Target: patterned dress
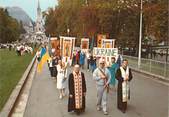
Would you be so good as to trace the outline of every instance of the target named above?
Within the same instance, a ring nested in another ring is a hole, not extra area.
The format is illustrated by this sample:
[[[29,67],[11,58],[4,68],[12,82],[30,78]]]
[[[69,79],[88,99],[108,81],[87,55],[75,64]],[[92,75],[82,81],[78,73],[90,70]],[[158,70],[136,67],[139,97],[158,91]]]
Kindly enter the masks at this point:
[[[68,112],[74,111],[77,112],[81,112],[85,111],[85,98],[86,88],[86,84],[85,80],[84,73],[80,72],[81,73],[77,74],[73,72],[73,74],[72,72],[69,76],[69,93],[68,108]],[[69,96],[72,95],[72,97]]]

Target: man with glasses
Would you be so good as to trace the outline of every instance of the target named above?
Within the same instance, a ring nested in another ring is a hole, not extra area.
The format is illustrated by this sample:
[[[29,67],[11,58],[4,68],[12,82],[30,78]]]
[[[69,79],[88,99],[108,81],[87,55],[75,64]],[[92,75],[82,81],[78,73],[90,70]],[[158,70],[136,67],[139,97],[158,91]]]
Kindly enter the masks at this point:
[[[99,67],[95,69],[95,71],[93,73],[93,77],[96,82],[97,90],[97,110],[100,111],[102,109],[105,115],[108,115],[107,106],[108,95],[109,89],[109,85],[111,77],[111,75],[109,71],[105,66],[105,62],[104,59],[101,58],[99,61]]]

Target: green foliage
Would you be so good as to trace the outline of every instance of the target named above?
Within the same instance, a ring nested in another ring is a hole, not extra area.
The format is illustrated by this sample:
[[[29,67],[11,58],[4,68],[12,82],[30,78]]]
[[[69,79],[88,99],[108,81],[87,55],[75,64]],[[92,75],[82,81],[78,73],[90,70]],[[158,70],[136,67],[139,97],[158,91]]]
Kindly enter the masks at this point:
[[[144,17],[145,31],[145,35],[149,37],[154,36],[157,40],[157,42],[160,42],[168,39],[169,38],[168,35],[168,24],[169,26],[168,21],[169,21],[168,18],[169,11],[168,8],[168,2],[167,0],[163,0],[163,1],[155,3],[154,2],[147,4],[145,4],[144,11]],[[151,7],[148,7],[148,5],[151,5]]]
[[[7,11],[6,9],[0,8],[0,43],[5,43],[10,42],[8,43],[15,41],[19,39],[20,34],[21,30],[21,26],[20,25],[17,21],[17,20],[9,16]]]
[[[67,35],[67,29],[70,28],[70,35],[73,36],[82,37],[87,36],[91,38],[92,37],[99,33],[108,34],[110,38],[115,38],[118,46],[125,47],[131,47],[136,48],[138,47],[139,33],[140,11],[140,0],[88,0],[88,4],[86,4],[86,0],[59,0],[58,6],[54,9],[49,9],[47,14],[45,15],[46,19],[46,33],[53,36],[60,35]],[[167,34],[168,30],[167,31],[168,25],[168,11],[167,0],[143,0],[143,38],[147,37],[152,38],[150,37],[155,37],[154,39],[158,41],[158,42],[166,40],[168,38]]]

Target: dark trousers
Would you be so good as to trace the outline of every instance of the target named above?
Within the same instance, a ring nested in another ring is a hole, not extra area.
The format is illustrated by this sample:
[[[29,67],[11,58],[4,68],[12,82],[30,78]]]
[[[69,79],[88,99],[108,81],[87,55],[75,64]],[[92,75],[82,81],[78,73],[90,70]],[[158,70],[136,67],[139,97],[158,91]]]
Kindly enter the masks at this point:
[[[87,69],[89,69],[89,67],[90,61],[89,63],[90,59],[87,59]]]

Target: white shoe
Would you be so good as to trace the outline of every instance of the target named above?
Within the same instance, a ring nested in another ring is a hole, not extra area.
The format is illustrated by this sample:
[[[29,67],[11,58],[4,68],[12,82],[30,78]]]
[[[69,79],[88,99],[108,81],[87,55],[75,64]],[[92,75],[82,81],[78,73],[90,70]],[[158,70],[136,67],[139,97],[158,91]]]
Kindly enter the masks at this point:
[[[62,95],[60,95],[59,98],[62,99]]]
[[[108,112],[106,111],[104,111],[104,115],[108,115]]]
[[[97,111],[101,111],[101,108],[99,107],[97,107]]]
[[[62,93],[62,96],[65,97],[67,95],[64,93]]]

